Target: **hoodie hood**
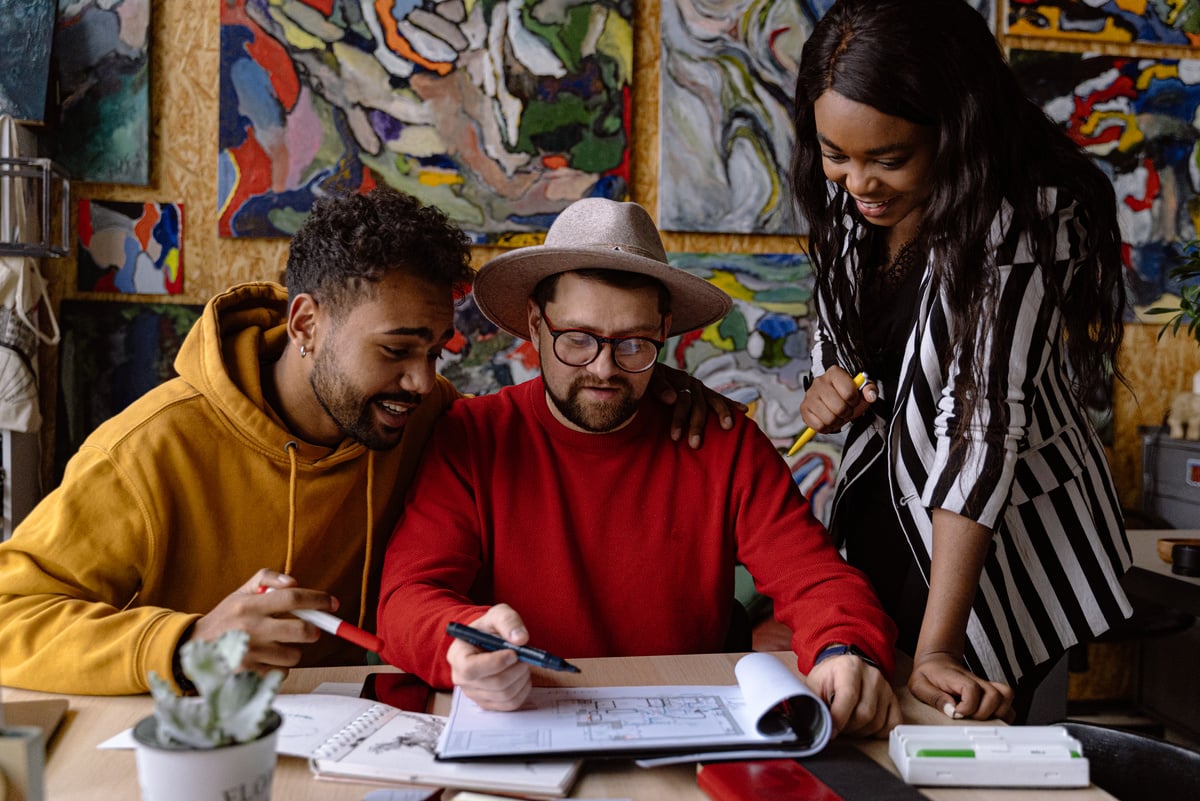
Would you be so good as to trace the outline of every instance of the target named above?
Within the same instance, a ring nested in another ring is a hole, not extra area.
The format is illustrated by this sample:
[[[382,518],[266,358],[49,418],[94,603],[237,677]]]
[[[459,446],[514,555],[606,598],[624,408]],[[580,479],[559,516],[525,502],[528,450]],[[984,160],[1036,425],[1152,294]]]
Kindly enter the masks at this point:
[[[265,402],[262,385],[262,372],[280,358],[288,342],[286,331],[288,300],[286,288],[274,283],[259,282],[238,285],[212,298],[206,305],[200,319],[187,336],[175,361],[175,367],[180,376],[208,399],[223,415],[231,427],[272,458],[287,461],[286,447],[293,442],[300,461],[330,464],[361,456],[366,447],[347,438],[331,453],[327,447],[304,442],[286,429]]]

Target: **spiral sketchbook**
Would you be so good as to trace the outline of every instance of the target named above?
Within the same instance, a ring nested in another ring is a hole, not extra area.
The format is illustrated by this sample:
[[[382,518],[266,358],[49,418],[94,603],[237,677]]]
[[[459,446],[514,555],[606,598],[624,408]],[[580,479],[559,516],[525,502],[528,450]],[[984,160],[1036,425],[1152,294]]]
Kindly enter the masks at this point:
[[[454,763],[435,760],[434,751],[446,722],[445,717],[402,710],[367,699],[321,694],[280,694],[273,705],[285,720],[277,736],[277,753],[307,758],[315,777],[327,779],[358,780],[367,782],[413,784],[549,796],[564,796],[570,788],[581,764],[576,760],[558,760]]]

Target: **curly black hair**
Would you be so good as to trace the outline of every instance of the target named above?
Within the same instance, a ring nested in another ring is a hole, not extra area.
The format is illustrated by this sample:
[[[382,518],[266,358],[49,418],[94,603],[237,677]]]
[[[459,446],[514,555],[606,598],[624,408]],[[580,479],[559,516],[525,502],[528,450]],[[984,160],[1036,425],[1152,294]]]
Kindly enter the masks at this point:
[[[473,278],[468,237],[436,207],[423,204],[416,198],[386,186],[379,186],[364,194],[349,193],[321,199],[291,240],[285,278],[290,300],[305,292],[328,306],[339,316],[362,300],[361,292],[371,290],[389,271],[400,270],[452,290],[457,295],[465,292]]]

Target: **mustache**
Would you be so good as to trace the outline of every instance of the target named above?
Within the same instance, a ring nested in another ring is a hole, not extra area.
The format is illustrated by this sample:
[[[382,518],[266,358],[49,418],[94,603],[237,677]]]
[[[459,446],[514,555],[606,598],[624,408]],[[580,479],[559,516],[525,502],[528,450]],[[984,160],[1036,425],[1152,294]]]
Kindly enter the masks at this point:
[[[615,376],[607,381],[599,382],[593,379],[582,377],[573,382],[572,387],[573,390],[579,390],[585,388],[608,389],[621,389],[632,390],[632,384],[620,376]]]

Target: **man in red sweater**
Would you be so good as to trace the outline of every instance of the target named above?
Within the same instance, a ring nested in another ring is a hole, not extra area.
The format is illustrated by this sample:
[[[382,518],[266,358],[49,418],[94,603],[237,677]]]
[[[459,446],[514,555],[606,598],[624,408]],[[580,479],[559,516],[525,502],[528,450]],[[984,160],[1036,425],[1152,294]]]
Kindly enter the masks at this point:
[[[729,297],[704,280],[669,266],[656,228],[646,211],[635,204],[587,198],[561,213],[543,245],[507,252],[479,270],[474,291],[479,308],[502,329],[533,340],[542,376],[493,395],[452,404],[432,436],[385,558],[378,623],[386,660],[442,688],[454,684],[487,709],[516,709],[531,687],[530,667],[509,650],[484,652],[444,634],[449,621],[464,622],[520,645],[529,642],[567,658],[722,651],[731,621],[734,565],[742,562],[793,633],[793,648],[813,690],[830,702],[835,731],[881,735],[900,721],[899,705],[889,684],[895,631],[864,577],[840,558],[767,437],[744,416],[728,430],[709,424],[701,450],[676,442],[668,434],[670,409],[645,390],[664,339],[712,324],[729,312]]]

